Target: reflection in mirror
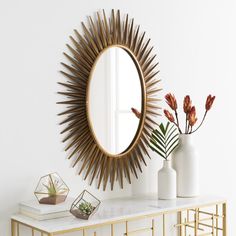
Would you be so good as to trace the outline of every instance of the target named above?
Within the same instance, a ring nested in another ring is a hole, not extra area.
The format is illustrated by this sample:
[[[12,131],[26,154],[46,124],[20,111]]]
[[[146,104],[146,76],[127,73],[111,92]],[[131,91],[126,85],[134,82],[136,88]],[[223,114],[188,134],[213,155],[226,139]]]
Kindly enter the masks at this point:
[[[122,153],[128,148],[134,138],[138,128],[140,119],[135,116],[131,109],[134,107],[137,111],[141,111],[142,103],[142,93],[140,80],[138,71],[131,57],[124,49],[117,47],[111,47],[101,54],[96,64],[90,79],[90,85],[88,93],[89,98],[88,101],[88,107],[90,119],[90,123],[97,141],[105,151],[113,155]]]

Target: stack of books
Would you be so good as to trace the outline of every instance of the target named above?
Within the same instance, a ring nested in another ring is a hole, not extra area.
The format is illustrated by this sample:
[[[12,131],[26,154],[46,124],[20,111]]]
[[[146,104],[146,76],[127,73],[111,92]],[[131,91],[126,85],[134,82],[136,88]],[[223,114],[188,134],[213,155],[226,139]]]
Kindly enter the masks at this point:
[[[55,205],[51,205],[39,204],[37,200],[33,200],[19,203],[19,209],[20,213],[27,216],[37,220],[46,220],[58,218],[66,217],[71,215],[69,211],[72,203],[75,200],[71,198],[67,198],[65,202]]]

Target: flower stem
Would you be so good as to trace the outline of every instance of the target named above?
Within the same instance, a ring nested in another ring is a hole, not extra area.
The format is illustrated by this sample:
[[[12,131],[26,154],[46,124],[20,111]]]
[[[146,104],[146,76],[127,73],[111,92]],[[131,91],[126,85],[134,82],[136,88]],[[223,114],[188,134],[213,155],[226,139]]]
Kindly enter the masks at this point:
[[[208,111],[206,110],[202,120],[200,124],[195,130],[190,132],[190,134],[196,132],[202,125],[206,117]]]
[[[187,112],[186,114],[185,127],[185,133],[187,134],[188,121],[187,116]]]
[[[189,130],[190,128],[190,124],[188,122],[187,134],[191,133],[190,132]]]
[[[175,111],[175,115],[177,123],[178,124],[176,124],[180,133],[181,135],[182,133],[182,132],[179,125],[178,114],[176,110]]]

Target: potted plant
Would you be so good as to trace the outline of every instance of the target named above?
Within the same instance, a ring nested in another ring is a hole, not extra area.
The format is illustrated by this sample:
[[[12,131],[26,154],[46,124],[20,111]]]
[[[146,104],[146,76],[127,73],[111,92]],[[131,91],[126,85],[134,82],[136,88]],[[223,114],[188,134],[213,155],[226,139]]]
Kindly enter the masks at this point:
[[[91,215],[95,213],[98,208],[100,204],[100,200],[99,200],[94,196],[86,190],[84,190],[76,199],[72,204],[71,207],[70,211],[72,215],[73,215],[77,218],[88,220]]]
[[[162,169],[159,170],[158,175],[158,195],[159,199],[172,199],[176,198],[176,171],[172,168],[171,163],[170,157],[172,152],[175,150],[178,145],[178,135],[177,129],[174,125],[170,125],[170,121],[169,123],[168,121],[165,127],[162,122],[157,129],[153,130],[151,136],[149,145],[151,149],[163,158],[163,165]]]
[[[35,194],[40,204],[46,204],[53,205],[58,204],[64,202],[69,192],[69,188],[67,186],[61,178],[57,173],[52,173],[45,176],[41,177],[35,191]]]
[[[94,210],[95,208],[91,203],[84,201],[86,202],[81,202],[79,205],[78,209],[75,208],[71,210],[71,213],[78,218],[85,219],[86,221]]]
[[[179,144],[173,154],[173,166],[176,171],[177,175],[177,195],[180,197],[193,197],[199,195],[199,171],[198,156],[195,148],[191,141],[192,134],[196,132],[202,125],[205,119],[215,100],[215,96],[209,95],[206,100],[205,105],[205,112],[201,121],[196,127],[198,119],[196,115],[196,109],[193,105],[189,95],[184,97],[183,106],[183,110],[185,114],[185,122],[184,129],[181,128],[178,115],[178,110],[177,102],[173,94],[168,93],[165,97],[166,102],[174,113],[174,115],[169,111],[165,109],[164,113],[168,120],[176,126],[180,134],[179,137]]]

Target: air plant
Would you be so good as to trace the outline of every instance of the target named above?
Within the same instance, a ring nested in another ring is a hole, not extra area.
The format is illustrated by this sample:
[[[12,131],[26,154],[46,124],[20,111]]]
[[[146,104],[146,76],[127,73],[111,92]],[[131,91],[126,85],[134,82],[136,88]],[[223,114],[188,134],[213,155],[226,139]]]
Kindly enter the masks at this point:
[[[160,124],[157,129],[153,130],[151,136],[149,145],[151,149],[162,157],[166,160],[168,160],[168,158],[178,145],[179,135],[176,127],[173,125],[170,126],[170,122],[167,122],[166,126],[163,125],[163,123]]]
[[[48,195],[52,197],[55,196],[64,194],[67,190],[68,189],[64,188],[64,184],[62,182],[61,185],[57,179],[52,180],[51,177],[48,183],[49,184],[43,184],[43,186],[47,189]]]
[[[198,119],[196,115],[196,110],[195,106],[192,105],[192,102],[189,95],[188,95],[184,97],[183,106],[183,110],[185,114],[185,129],[184,133],[187,134],[191,134],[197,131],[202,125],[205,119],[208,112],[211,108],[214,102],[215,98],[215,96],[209,95],[208,96],[206,100],[205,107],[205,112],[201,121],[197,128],[193,129]],[[178,129],[180,134],[182,134],[183,133],[180,127],[178,116],[177,107],[178,109],[177,102],[174,95],[170,93],[169,93],[165,96],[166,102],[173,111],[174,111],[174,115],[166,109],[165,108],[164,113],[166,117],[171,123],[175,124]]]

